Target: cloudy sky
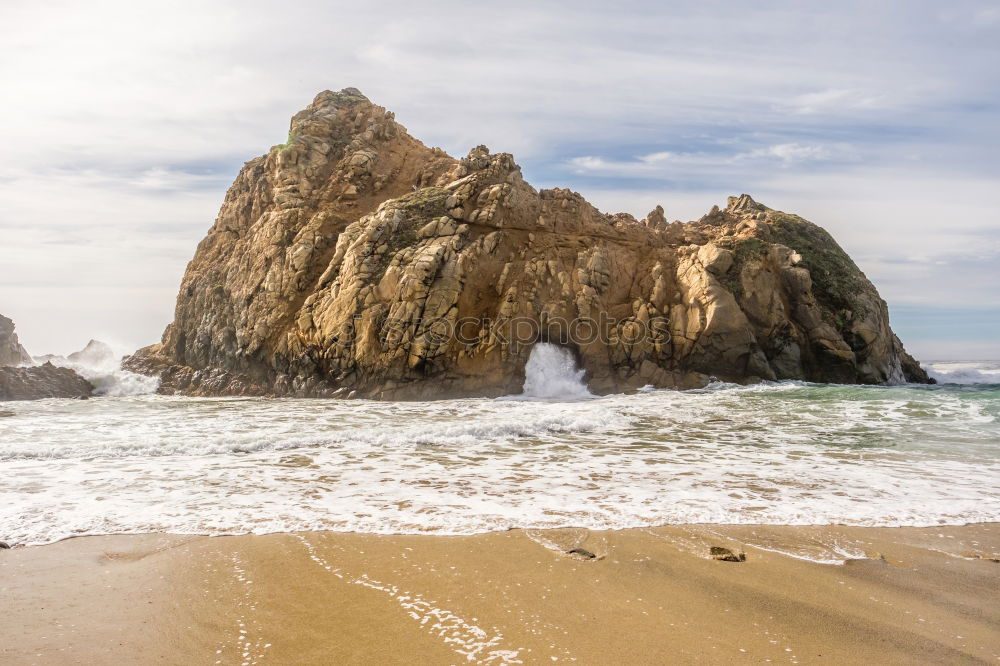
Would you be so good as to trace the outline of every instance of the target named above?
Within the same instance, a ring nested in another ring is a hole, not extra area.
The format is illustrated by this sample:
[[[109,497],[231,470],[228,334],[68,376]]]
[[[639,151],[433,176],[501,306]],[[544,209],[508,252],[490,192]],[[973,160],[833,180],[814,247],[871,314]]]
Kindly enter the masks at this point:
[[[243,163],[285,139],[289,118],[323,89],[359,88],[425,142],[461,156],[477,143],[514,154],[529,181],[537,187],[570,186],[606,211],[628,211],[640,217],[660,202],[671,219],[695,219],[729,195],[747,192],[773,208],[798,213],[828,228],[888,300],[893,326],[917,358],[1000,358],[1000,99],[1000,3],[984,2],[584,2],[429,3],[417,11],[410,2],[146,2],[4,0],[0,6],[0,272],[0,312],[15,319],[23,342],[33,353],[73,351],[93,336],[133,348],[155,342],[170,319],[183,268],[214,218],[226,189]]]

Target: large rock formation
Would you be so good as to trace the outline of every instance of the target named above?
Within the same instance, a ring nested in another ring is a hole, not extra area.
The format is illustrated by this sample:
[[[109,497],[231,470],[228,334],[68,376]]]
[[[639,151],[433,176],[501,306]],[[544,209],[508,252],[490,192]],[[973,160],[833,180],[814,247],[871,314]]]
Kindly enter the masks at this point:
[[[0,366],[13,366],[32,363],[32,358],[21,344],[15,331],[15,325],[12,320],[0,314]]]
[[[644,386],[693,387],[717,379],[740,382],[787,379],[859,384],[928,380],[889,328],[887,308],[871,283],[824,230],[798,217],[773,210],[742,194],[693,223],[668,222],[660,206],[644,219],[601,213],[573,191],[532,189],[509,154],[492,154],[481,145],[459,161],[412,138],[390,113],[353,89],[324,92],[292,119],[288,142],[247,163],[227,194],[219,216],[188,266],[178,297],[175,316],[159,344],[141,350],[126,362],[126,368],[162,376],[161,391],[200,394],[353,395],[391,399],[518,393],[532,342],[543,339],[567,345],[576,353],[592,391],[611,392]]]

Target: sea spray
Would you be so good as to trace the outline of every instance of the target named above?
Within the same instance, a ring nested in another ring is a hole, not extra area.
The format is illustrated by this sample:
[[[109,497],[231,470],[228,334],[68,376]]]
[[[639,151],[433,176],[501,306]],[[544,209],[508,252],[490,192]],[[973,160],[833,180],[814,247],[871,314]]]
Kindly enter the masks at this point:
[[[154,393],[158,389],[159,378],[137,374],[121,368],[121,354],[116,352],[110,345],[91,339],[84,349],[70,354],[66,357],[58,355],[49,355],[34,358],[36,362],[50,362],[56,366],[72,369],[91,383],[95,388],[94,394],[98,396],[121,397]]]
[[[1000,361],[928,361],[923,364],[929,375],[941,384],[973,384],[1000,385]]]
[[[568,400],[575,400],[593,397],[583,380],[586,371],[577,368],[575,358],[570,350],[550,343],[541,342],[534,345],[525,368],[525,381],[522,396],[530,398]]]

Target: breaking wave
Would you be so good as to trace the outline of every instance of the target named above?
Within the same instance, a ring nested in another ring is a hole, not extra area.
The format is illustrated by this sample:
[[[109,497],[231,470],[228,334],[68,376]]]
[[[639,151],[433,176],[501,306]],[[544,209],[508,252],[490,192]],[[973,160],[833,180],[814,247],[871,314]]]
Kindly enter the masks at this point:
[[[92,339],[84,349],[66,356],[50,355],[35,357],[36,362],[50,362],[54,365],[71,369],[95,386],[94,395],[99,396],[117,397],[132,396],[155,393],[159,385],[159,378],[135,373],[121,368],[121,354],[117,353],[110,345]]]
[[[932,361],[924,364],[929,375],[942,384],[1000,384],[1000,361]]]
[[[526,376],[523,388],[523,397],[530,398],[572,400],[584,399],[593,397],[583,380],[586,371],[577,368],[575,358],[570,350],[550,343],[539,342],[532,347],[525,369]]]

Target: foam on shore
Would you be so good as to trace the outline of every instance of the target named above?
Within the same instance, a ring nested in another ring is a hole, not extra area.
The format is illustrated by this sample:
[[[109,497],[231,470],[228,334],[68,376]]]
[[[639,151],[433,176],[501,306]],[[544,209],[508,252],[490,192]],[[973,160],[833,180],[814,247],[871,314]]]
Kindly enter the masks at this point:
[[[909,525],[918,526],[1000,521],[996,481],[1000,476],[1000,391],[986,387],[952,386],[857,387],[785,383],[747,387],[717,385],[696,392],[654,391],[581,400],[461,400],[420,403],[320,400],[205,399],[150,395],[77,401],[47,400],[6,405],[0,420],[0,503],[0,539],[19,544],[46,543],[74,535],[149,532],[221,534],[325,529],[374,533],[467,534],[513,528],[581,527],[603,529],[687,523]]]

